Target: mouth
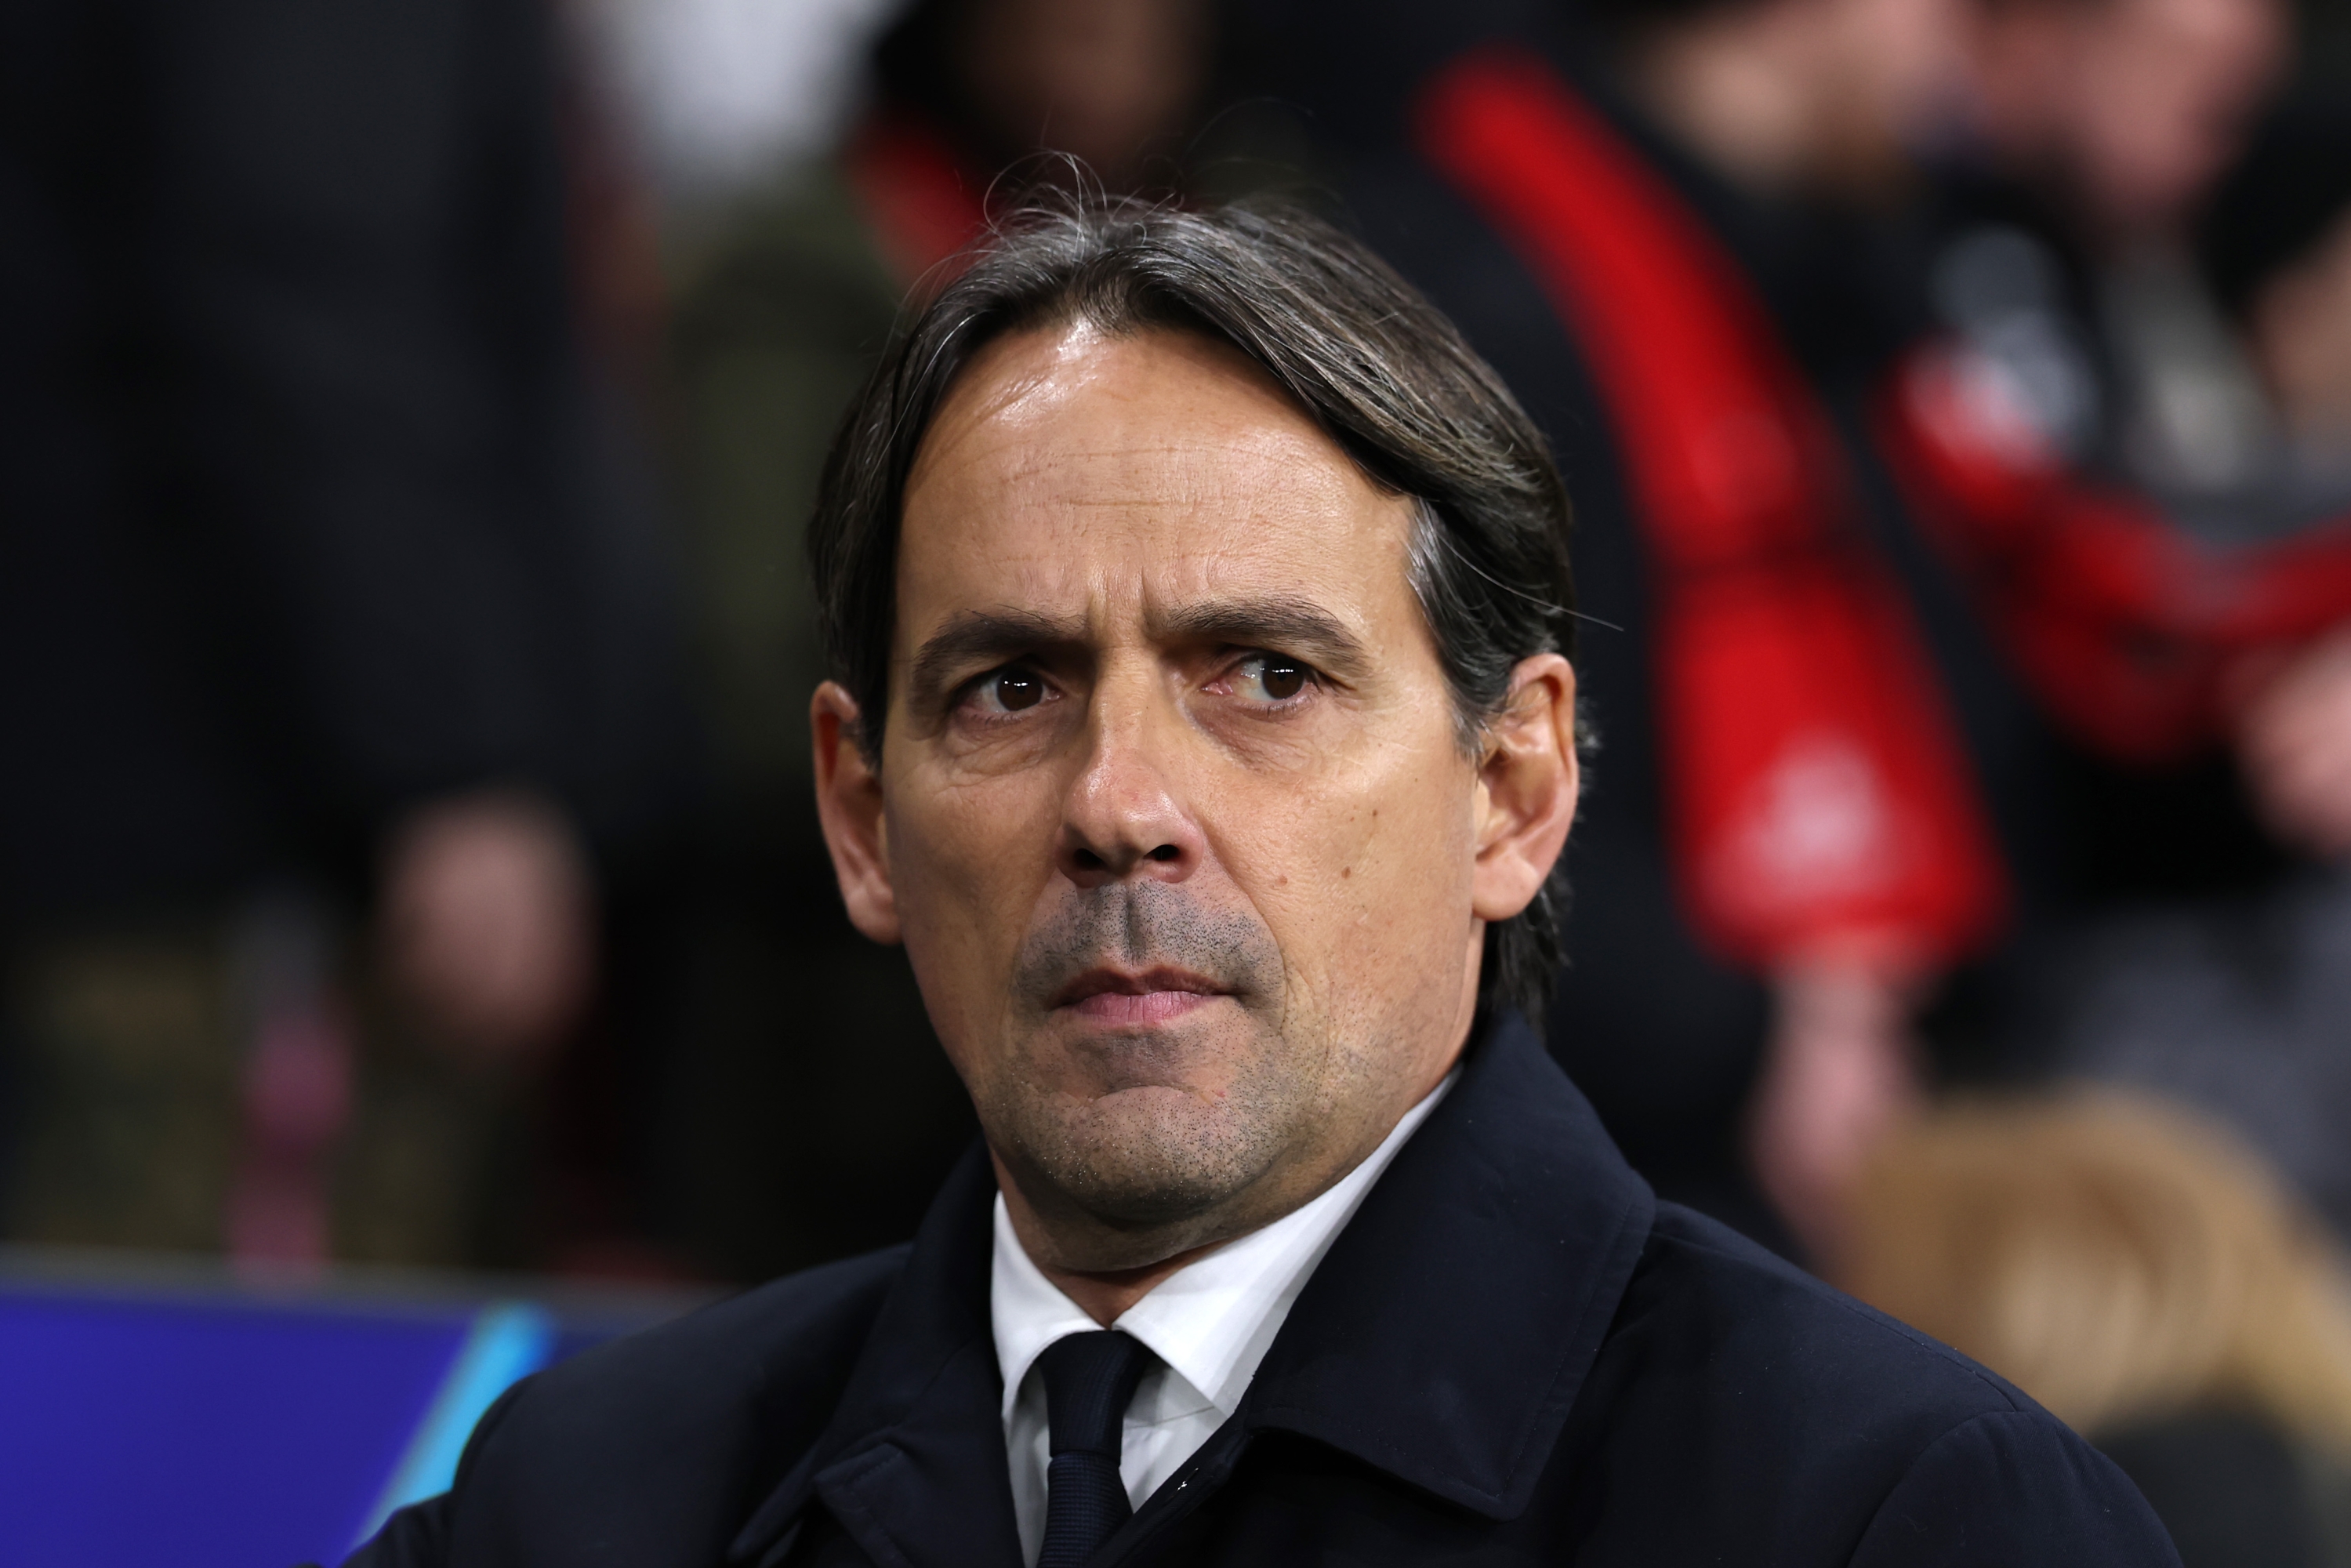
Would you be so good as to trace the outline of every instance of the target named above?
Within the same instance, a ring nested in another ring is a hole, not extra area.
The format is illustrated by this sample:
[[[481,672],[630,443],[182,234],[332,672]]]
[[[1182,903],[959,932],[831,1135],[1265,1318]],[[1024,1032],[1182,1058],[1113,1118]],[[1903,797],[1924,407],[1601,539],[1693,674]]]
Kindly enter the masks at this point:
[[[1134,973],[1099,967],[1079,976],[1055,995],[1052,1004],[1054,1010],[1070,1010],[1092,1022],[1113,1025],[1150,1025],[1172,1020],[1231,993],[1225,987],[1190,971],[1160,967]]]

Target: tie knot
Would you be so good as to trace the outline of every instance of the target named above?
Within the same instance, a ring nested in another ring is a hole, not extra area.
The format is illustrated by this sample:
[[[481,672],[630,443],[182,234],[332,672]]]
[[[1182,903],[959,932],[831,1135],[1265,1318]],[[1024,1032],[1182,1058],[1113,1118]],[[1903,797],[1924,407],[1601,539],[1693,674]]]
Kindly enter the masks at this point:
[[[1068,1335],[1047,1348],[1037,1360],[1046,1393],[1050,1452],[1053,1457],[1073,1452],[1106,1455],[1115,1462],[1120,1452],[1123,1418],[1149,1359],[1149,1353],[1141,1343],[1122,1333],[1104,1330]]]

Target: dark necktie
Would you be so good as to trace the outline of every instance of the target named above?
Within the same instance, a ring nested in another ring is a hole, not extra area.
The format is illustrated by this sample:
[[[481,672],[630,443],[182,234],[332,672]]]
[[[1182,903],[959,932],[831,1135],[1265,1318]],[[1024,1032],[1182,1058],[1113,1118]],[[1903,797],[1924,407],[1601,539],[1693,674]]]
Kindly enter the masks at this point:
[[[1050,1455],[1046,1524],[1037,1568],[1081,1568],[1131,1515],[1132,1511],[1120,1472],[1123,1416],[1150,1356],[1142,1343],[1117,1331],[1099,1331],[1068,1335],[1043,1351],[1038,1362],[1046,1392]]]

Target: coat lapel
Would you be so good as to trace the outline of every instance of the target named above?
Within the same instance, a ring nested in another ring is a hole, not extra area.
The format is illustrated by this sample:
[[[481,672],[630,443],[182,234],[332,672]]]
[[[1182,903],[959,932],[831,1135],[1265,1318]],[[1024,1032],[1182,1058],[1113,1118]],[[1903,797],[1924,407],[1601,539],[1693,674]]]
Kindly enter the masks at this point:
[[[888,1568],[1020,1568],[1000,1409],[1000,1379],[989,1329],[988,1288],[994,1180],[984,1153],[976,1146],[951,1176],[919,1231],[905,1270],[887,1299],[833,1419],[821,1439],[768,1497],[736,1539],[729,1563],[773,1568],[788,1555],[812,1505],[827,1509],[871,1558]]]
[[[1280,1428],[1320,1439],[1426,1491],[1496,1519],[1515,1518],[1528,1504],[1573,1399],[1595,1357],[1651,1228],[1656,1199],[1614,1148],[1589,1106],[1522,1021],[1506,1016],[1476,1043],[1458,1086],[1401,1152],[1316,1271],[1261,1365],[1238,1421],[1252,1431]]]

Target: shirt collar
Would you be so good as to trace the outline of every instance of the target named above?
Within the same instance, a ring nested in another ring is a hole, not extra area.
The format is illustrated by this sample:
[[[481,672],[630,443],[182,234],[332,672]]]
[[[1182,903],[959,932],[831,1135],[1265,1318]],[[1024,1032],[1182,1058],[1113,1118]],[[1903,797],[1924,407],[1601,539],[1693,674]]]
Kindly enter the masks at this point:
[[[1479,1033],[1446,1102],[1405,1141],[1310,1277],[1225,1433],[1286,1429],[1333,1446],[1427,1491],[1494,1519],[1522,1511],[1596,1355],[1649,1233],[1656,1199],[1611,1144],[1594,1114],[1522,1020],[1505,1015]],[[729,1561],[769,1568],[789,1552],[803,1507],[819,1495],[876,1559],[929,1565],[1019,1560],[989,1316],[994,1181],[983,1150],[975,1145],[941,1192],[873,1328],[825,1436],[783,1475],[736,1538]]]
[[[1310,1202],[1279,1219],[1223,1245],[1174,1272],[1112,1324],[1142,1343],[1207,1404],[1227,1418],[1236,1413],[1253,1375],[1315,1267],[1396,1153],[1452,1087],[1458,1068],[1404,1115],[1374,1151]],[[1039,1270],[1019,1240],[1001,1194],[995,1198],[990,1312],[995,1347],[1002,1377],[1002,1416],[1009,1423],[1023,1379],[1038,1356],[1062,1337],[1099,1326]]]

